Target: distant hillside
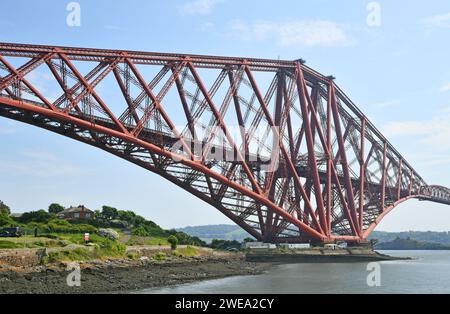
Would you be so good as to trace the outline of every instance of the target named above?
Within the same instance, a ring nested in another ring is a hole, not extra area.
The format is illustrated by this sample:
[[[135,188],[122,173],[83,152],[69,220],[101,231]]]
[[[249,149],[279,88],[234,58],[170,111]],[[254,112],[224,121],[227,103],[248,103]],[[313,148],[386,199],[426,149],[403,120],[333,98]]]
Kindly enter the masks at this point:
[[[237,225],[232,225],[222,224],[220,225],[191,226],[183,228],[178,228],[177,230],[199,238],[204,241],[210,243],[213,239],[230,240],[234,240],[242,242],[246,238],[251,238],[253,237]]]
[[[193,226],[176,229],[190,235],[198,237],[206,242],[210,242],[214,239],[231,240],[243,241],[246,237],[251,237],[248,233],[236,225],[220,224],[222,225],[215,225]],[[450,232],[420,231],[394,232],[374,231],[368,239],[378,239],[378,243],[392,242],[398,238],[403,239],[409,239],[421,242],[426,242],[437,243],[446,246],[450,246]]]
[[[450,246],[448,246],[438,243],[421,241],[413,240],[409,238],[405,239],[397,238],[395,240],[387,242],[380,243],[376,245],[376,249],[385,250],[450,250]]]
[[[428,231],[424,232],[420,231],[396,232],[374,231],[368,239],[378,239],[378,243],[391,242],[398,238],[403,239],[409,239],[417,241],[426,242],[438,243],[446,246],[450,246],[450,232],[442,232]]]

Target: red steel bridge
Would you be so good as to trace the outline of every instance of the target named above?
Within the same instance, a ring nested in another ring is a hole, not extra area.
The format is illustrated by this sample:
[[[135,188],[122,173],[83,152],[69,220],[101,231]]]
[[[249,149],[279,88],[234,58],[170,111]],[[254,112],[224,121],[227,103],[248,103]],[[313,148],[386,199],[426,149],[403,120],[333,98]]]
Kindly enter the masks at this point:
[[[364,242],[383,217],[399,204],[413,198],[450,205],[450,189],[438,186],[430,186],[389,142],[335,83],[333,77],[323,75],[304,65],[303,60],[287,61],[63,47],[0,43],[0,115],[54,132],[102,149],[159,175],[213,206],[260,241],[271,242],[337,241]]]

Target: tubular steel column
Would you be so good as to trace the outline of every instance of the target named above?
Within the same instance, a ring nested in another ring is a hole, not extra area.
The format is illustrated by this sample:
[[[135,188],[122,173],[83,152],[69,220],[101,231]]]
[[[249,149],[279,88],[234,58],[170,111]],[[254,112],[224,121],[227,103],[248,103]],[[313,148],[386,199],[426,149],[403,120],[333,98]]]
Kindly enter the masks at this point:
[[[364,203],[365,175],[365,151],[366,121],[364,117],[361,121],[361,132],[360,155],[360,182],[359,205],[359,220],[360,232],[364,231],[363,230]]]
[[[307,107],[307,103],[306,96],[307,93],[306,86],[304,83],[303,75],[300,64],[297,64],[297,85],[302,113],[303,117],[303,123],[305,128],[305,132],[308,150],[308,154],[309,164],[311,169],[311,173],[314,185],[315,197],[318,209],[322,230],[328,230],[326,219],[324,206],[322,197],[320,181],[318,170],[317,159],[315,153],[314,143],[312,134],[311,125],[309,119],[309,111]]]

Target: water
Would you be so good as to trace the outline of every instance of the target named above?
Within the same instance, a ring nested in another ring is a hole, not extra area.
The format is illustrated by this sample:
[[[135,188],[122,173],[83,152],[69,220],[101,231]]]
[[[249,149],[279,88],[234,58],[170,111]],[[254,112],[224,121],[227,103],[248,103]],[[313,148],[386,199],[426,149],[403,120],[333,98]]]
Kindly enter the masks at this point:
[[[450,293],[450,251],[382,251],[382,253],[394,256],[405,256],[414,258],[413,260],[380,262],[380,279],[381,286],[375,287],[368,286],[367,281],[368,274],[367,263],[332,263],[316,264],[312,263],[275,265],[266,273],[254,276],[238,276],[215,280],[211,280],[165,288],[144,290],[139,293],[151,294],[156,293],[205,294],[213,293],[228,294],[262,294],[279,293],[284,294],[301,293]]]

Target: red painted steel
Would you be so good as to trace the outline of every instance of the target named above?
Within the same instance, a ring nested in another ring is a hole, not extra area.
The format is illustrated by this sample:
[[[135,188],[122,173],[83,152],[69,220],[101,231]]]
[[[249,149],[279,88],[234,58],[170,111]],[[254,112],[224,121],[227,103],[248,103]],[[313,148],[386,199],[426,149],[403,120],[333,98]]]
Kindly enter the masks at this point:
[[[303,64],[301,60],[289,61],[158,53],[0,43],[0,115],[37,126],[97,147],[156,173],[216,208],[258,240],[270,242],[303,242],[364,241],[387,213],[404,201],[414,198],[450,205],[450,190],[440,186],[429,186],[334,82],[334,78],[324,76]],[[36,82],[36,77],[45,77],[46,82]],[[42,84],[50,84],[52,88],[37,88]],[[105,87],[113,96],[105,96]]]

